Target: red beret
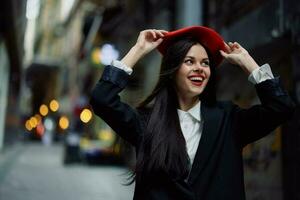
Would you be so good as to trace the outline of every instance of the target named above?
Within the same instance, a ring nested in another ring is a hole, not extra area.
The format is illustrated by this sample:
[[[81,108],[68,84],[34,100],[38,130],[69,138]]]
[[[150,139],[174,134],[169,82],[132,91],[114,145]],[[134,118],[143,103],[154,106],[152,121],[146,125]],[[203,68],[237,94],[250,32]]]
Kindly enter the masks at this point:
[[[220,50],[222,50],[226,52],[226,50],[223,38],[216,32],[212,29],[207,27],[201,26],[192,26],[188,27],[173,31],[167,33],[164,37],[164,39],[162,43],[157,47],[159,52],[164,56],[169,46],[175,41],[174,39],[186,37],[192,37],[199,41],[199,43],[205,47],[210,53],[215,64],[217,66],[222,62],[223,58],[219,51]]]

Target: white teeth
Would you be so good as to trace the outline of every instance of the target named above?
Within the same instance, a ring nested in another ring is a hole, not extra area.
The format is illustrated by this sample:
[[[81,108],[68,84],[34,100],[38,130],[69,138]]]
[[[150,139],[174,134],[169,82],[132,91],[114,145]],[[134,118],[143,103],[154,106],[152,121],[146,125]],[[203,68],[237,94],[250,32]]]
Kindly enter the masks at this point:
[[[195,81],[203,81],[203,78],[201,77],[191,77],[190,80]]]

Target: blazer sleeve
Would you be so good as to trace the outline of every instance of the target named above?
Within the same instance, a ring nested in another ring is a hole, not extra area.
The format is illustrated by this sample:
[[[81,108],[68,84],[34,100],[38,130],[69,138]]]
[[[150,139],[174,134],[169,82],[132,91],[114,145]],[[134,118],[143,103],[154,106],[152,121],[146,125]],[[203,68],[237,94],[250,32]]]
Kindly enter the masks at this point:
[[[283,87],[279,77],[275,77],[277,78],[267,80],[255,85],[256,90],[259,98],[261,102],[261,105],[255,105],[247,109],[242,109],[238,107],[235,107],[234,112],[234,125],[236,129],[238,141],[240,142],[241,148],[267,135],[277,127],[292,117],[295,105]]]
[[[124,139],[133,145],[136,146],[141,138],[141,124],[139,115],[136,110],[120,100],[119,93],[124,89],[128,82],[129,76],[126,72],[118,68],[111,66],[106,66],[103,73],[101,78],[92,91],[90,103],[95,114],[100,117],[119,135]]]

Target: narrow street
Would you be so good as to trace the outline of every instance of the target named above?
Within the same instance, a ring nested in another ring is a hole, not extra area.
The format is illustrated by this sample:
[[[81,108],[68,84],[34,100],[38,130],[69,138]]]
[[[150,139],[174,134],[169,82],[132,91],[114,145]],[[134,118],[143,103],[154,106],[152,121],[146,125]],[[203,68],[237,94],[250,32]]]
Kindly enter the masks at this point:
[[[44,146],[38,143],[31,143],[27,144],[16,145],[13,150],[9,150],[9,155],[0,155],[0,200],[50,200],[54,199],[69,200],[127,200],[132,199],[133,193],[133,185],[127,186],[121,185],[126,183],[126,174],[127,170],[125,168],[104,166],[98,166],[76,165],[64,166],[62,161],[63,151],[63,146],[58,145],[50,146]]]

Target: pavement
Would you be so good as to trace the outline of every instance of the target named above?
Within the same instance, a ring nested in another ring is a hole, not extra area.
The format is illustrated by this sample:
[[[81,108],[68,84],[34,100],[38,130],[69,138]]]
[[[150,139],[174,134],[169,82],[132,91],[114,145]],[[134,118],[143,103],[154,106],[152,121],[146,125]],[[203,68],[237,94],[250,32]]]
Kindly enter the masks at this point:
[[[109,166],[91,166],[80,164],[63,166],[63,146],[59,145],[45,146],[39,143],[27,143],[23,144],[17,144],[0,153],[0,200],[62,200],[132,200],[134,185],[125,186],[128,170],[126,168]]]

